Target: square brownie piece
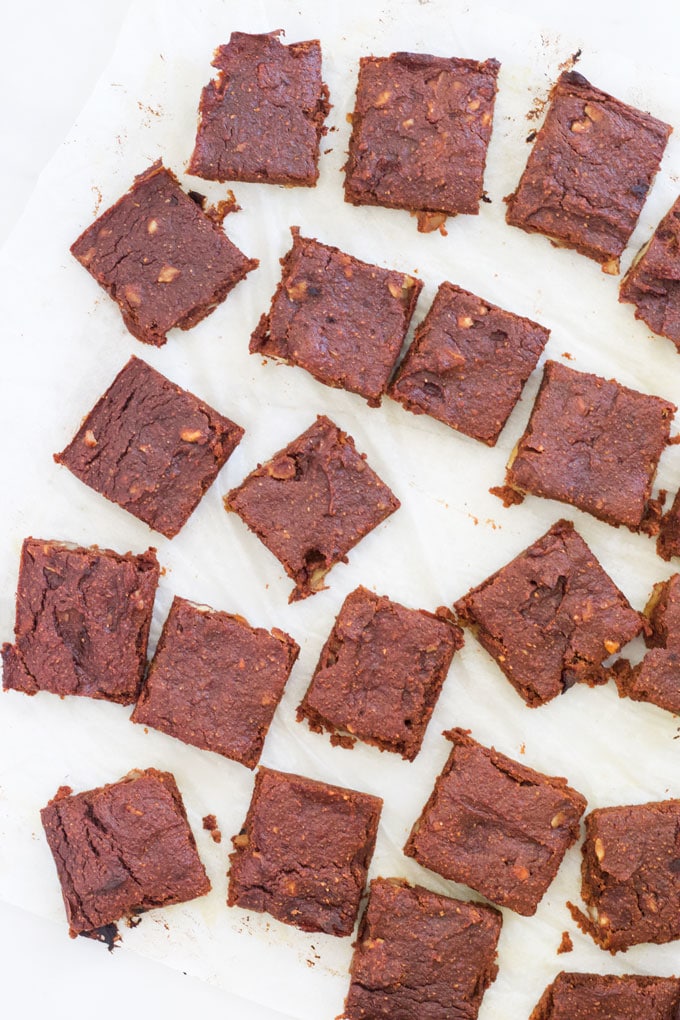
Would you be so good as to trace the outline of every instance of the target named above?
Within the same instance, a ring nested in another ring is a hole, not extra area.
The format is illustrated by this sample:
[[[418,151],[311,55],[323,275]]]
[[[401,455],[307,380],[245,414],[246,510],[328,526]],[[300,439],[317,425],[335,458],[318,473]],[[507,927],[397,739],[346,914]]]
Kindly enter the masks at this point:
[[[468,731],[454,729],[444,734],[455,746],[403,850],[425,867],[449,879],[466,884],[492,901],[526,916],[532,916],[554,878],[567,850],[579,838],[579,821],[586,807],[585,797],[567,785],[566,779],[546,776],[478,743],[470,737]]]
[[[526,318],[501,309],[450,283],[441,284],[431,308],[416,330],[415,337],[389,389],[389,395],[413,413],[424,413],[467,435],[493,446],[518,400],[529,376],[536,366],[550,335],[549,330]]]
[[[174,174],[158,161],[135,179],[129,191],[91,225],[72,245],[71,252],[118,304],[127,329],[139,340],[157,346],[165,345],[168,330],[175,327],[187,330],[211,313],[241,279],[260,263],[247,257],[224,235],[219,214],[208,215],[197,201],[182,190]]]
[[[676,978],[668,978],[628,974],[622,976],[585,973],[571,973],[562,971],[547,988],[531,1015],[530,1020],[675,1020],[680,1014],[680,981]]]
[[[431,1020],[449,1020],[454,1017],[475,1020],[485,992],[497,975],[496,948],[502,924],[502,914],[487,905],[459,900],[435,893],[421,886],[412,886],[402,880],[379,878],[372,880],[368,905],[362,919],[351,965],[351,983],[342,1016],[348,1020],[392,1020],[421,1017]]]
[[[547,116],[539,131],[517,190],[507,198],[506,221],[527,231],[544,233],[557,245],[574,249],[602,264],[603,271],[616,274],[619,270],[619,259],[635,227],[643,205],[658,169],[672,128],[659,120],[618,100],[593,86],[579,72],[567,71],[562,74],[552,89]]]
[[[151,768],[132,772],[118,782],[75,795],[57,795],[41,812],[42,823],[58,871],[71,935],[95,931],[120,919],[152,908],[186,901],[206,894],[212,888],[198,854],[194,837],[188,823],[182,798],[172,774]]]
[[[574,918],[584,932],[590,935],[600,947],[613,953],[641,943],[666,943],[680,938],[680,800],[669,799],[661,802],[597,809],[587,815],[585,821],[586,834],[583,848],[581,895],[588,909],[588,917],[572,904],[568,904]]]
[[[507,468],[506,484],[521,495],[528,493],[568,503],[614,526],[624,525],[633,531],[645,530],[658,518],[659,506],[650,496],[660,456],[668,444],[671,425],[676,406],[668,401],[627,388],[616,381],[577,371],[554,361],[548,361],[530,419]]]
[[[132,357],[83,421],[73,440],[55,459],[91,488],[169,538],[174,537],[185,523],[243,436],[244,430],[189,392],[181,388],[139,359]]]
[[[672,557],[680,557],[680,489],[676,494],[670,509],[661,518],[656,546],[657,554],[666,561],[670,561]]]
[[[366,463],[365,456],[357,452],[353,439],[325,416],[318,416],[315,424],[260,466],[224,498],[225,509],[236,513],[278,559],[296,585],[288,601],[303,599],[323,589],[326,574],[337,562],[347,562],[348,551],[400,506],[400,502]]]
[[[400,52],[385,58],[361,57],[345,181],[345,200],[356,205],[376,205],[418,212],[419,229],[427,231],[442,226],[447,216],[462,213],[477,214],[482,196],[487,149],[491,134],[499,64],[496,60],[479,61]]]
[[[282,279],[273,297],[270,311],[262,316],[250,340],[250,352],[279,359],[302,368],[324,384],[358,393],[372,406],[379,405],[399,355],[423,284],[413,277],[365,263],[335,248],[301,236],[297,228],[292,228],[293,246],[282,260]]]
[[[680,196],[659,224],[651,238],[639,252],[621,283],[619,300],[635,305],[635,317],[644,321],[654,332],[671,340],[680,353]]]
[[[16,603],[15,644],[3,644],[3,687],[32,695],[44,690],[59,695],[80,695],[129,705],[137,699],[146,666],[147,643],[159,573],[159,565],[153,548],[139,555],[121,555],[109,549],[84,548],[63,542],[42,540],[28,537],[22,546]]]
[[[320,782],[304,777],[261,767],[256,777],[252,800],[242,830],[233,839],[234,851],[230,856],[228,903],[259,912],[267,912],[279,920],[310,932],[317,931],[339,936],[350,936],[355,923],[375,842],[382,800],[374,796]]]
[[[419,752],[427,726],[455,653],[463,644],[462,632],[454,623],[449,610],[441,609],[434,613],[408,608],[359,586],[345,599],[332,631],[324,646],[310,685],[297,711],[298,722],[305,718],[312,730],[332,733],[331,742],[350,747],[359,739],[412,761]]]
[[[210,180],[261,182],[276,184],[313,186],[317,182],[320,138],[327,131],[323,124],[329,111],[328,90],[321,77],[321,49],[318,39],[284,46],[279,39],[281,31],[264,34],[231,33],[229,44],[217,47],[212,63],[218,74],[201,92],[197,137],[188,172]]]
[[[620,696],[654,704],[661,708],[680,715],[680,575],[676,574],[655,586],[644,613],[648,620],[650,631],[644,638],[650,649],[639,664],[633,667],[627,660],[620,660],[613,665],[614,676]]]
[[[297,643],[282,631],[253,628],[242,617],[212,610],[175,596],[138,702],[131,721],[153,727],[194,746],[221,754],[254,769],[260,756],[265,738],[299,650]]]
[[[492,656],[513,686],[531,708],[544,704],[579,681],[595,684],[607,682],[607,673],[601,663],[642,631],[642,620],[600,565],[590,549],[567,520],[559,520],[549,531],[510,562],[458,601],[455,606],[461,621],[471,628],[477,639]]]

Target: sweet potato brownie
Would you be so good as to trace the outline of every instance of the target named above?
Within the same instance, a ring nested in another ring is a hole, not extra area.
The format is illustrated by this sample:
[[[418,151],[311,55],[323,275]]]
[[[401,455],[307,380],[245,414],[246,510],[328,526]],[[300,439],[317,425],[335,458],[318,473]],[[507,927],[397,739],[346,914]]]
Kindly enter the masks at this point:
[[[614,664],[613,671],[620,696],[654,704],[673,713],[680,714],[680,574],[675,574],[669,579],[656,585],[644,613],[652,630],[645,638],[650,649],[639,664],[633,667],[625,660],[620,660]]]
[[[411,886],[402,880],[377,878],[371,882],[368,906],[362,918],[351,966],[351,984],[342,1016],[349,1020],[405,1020],[412,1017],[421,1020],[450,1020],[454,1017],[475,1020],[485,991],[497,975],[496,948],[502,924],[502,914],[487,905],[459,900],[435,893],[421,886]]]
[[[462,622],[471,628],[479,641],[494,658],[508,679],[530,707],[544,704],[580,680],[592,684],[606,682],[607,674],[601,664],[641,631],[644,624],[568,520],[559,520],[549,531],[510,562],[457,602],[455,607]]]
[[[43,827],[57,867],[71,935],[93,931],[134,913],[192,899],[210,892],[211,885],[199,857],[181,796],[173,775],[151,768],[132,772],[118,782],[72,796],[56,796],[41,812]]]
[[[579,821],[586,807],[585,797],[567,785],[566,779],[546,776],[476,742],[464,730],[454,729],[444,734],[454,745],[448,760],[421,815],[414,825],[404,851],[424,866],[452,880],[464,883],[494,902],[528,916],[534,914],[540,901],[554,878],[567,850],[579,838]]]
[[[192,394],[173,383],[139,359],[132,357],[84,420],[71,443],[53,459],[64,465],[83,482],[170,539],[178,533],[243,436],[244,430]]]
[[[322,652],[310,685],[297,712],[298,720],[307,719],[311,729],[321,733],[324,729],[333,734],[331,741],[352,747],[356,738],[385,750],[398,752],[407,760],[413,760],[419,752],[426,729],[455,652],[463,643],[462,631],[454,625],[449,610],[441,609],[435,613],[411,609],[359,587],[347,596]]]
[[[356,919],[374,846],[382,802],[380,798],[295,775],[261,767],[256,777],[253,797],[241,832],[232,839],[235,849],[230,858],[228,904],[270,914],[305,931],[319,931],[340,936],[350,935]]]
[[[530,420],[509,463],[506,476],[507,485],[520,494],[530,493],[570,504],[614,526],[624,525],[633,531],[645,530],[648,520],[658,513],[658,506],[650,497],[659,459],[669,441],[670,428],[676,406],[668,401],[629,389],[616,381],[577,371],[554,361],[548,361]]]
[[[132,721],[154,727],[185,742],[236,760],[252,769],[257,764],[268,729],[299,651],[297,643],[283,631],[252,628],[242,617],[212,610],[175,597],[165,624],[138,703],[132,715]]]
[[[400,502],[367,464],[364,456],[357,452],[353,439],[324,416],[318,416],[314,424],[263,465],[259,466],[225,497],[225,508],[236,513],[279,560],[296,585],[288,601],[303,599],[323,589],[326,574],[337,562],[346,562],[349,550],[400,506]]]
[[[652,237],[640,251],[623,279],[620,289],[620,301],[635,305],[635,317],[642,320],[656,333],[673,341],[680,353],[680,198],[678,198],[671,209],[659,224]]]
[[[430,311],[416,330],[415,338],[405,357],[388,394],[413,413],[425,413],[462,432],[491,446],[495,444],[547,342],[551,331],[530,320],[499,308],[452,284],[446,282],[441,284]]]
[[[661,518],[656,546],[656,550],[659,556],[668,562],[673,557],[680,557],[680,491],[678,491],[670,508]]]
[[[320,138],[326,131],[324,121],[329,111],[328,90],[321,77],[321,49],[318,39],[284,46],[279,39],[281,31],[258,35],[232,32],[229,44],[217,47],[212,64],[219,73],[202,91],[195,148],[189,166],[189,173],[212,180],[262,182],[275,184],[312,186],[317,182]]]
[[[447,216],[460,213],[477,214],[483,194],[483,179],[488,144],[491,134],[499,63],[492,59],[483,62],[410,53],[395,53],[386,58],[368,57],[361,58],[345,182],[345,200],[356,205],[377,205],[419,212],[419,230],[430,230],[443,225]]]
[[[603,271],[618,274],[620,257],[635,227],[643,205],[658,169],[672,128],[648,114],[627,105],[594,87],[579,72],[567,71],[562,74],[552,89],[550,105],[543,125],[539,131],[517,190],[507,198],[507,222],[528,231],[544,233],[557,245],[572,248],[602,264]]]
[[[530,1020],[676,1020],[680,1013],[680,981],[676,978],[667,978],[629,974],[621,976],[586,973],[571,973],[562,971],[546,989],[531,1015]]]
[[[69,543],[26,538],[22,547],[16,605],[15,643],[3,645],[3,687],[31,695],[44,690],[60,695],[79,695],[108,700],[126,705],[136,701],[145,670],[147,642],[160,567],[153,548],[139,555],[122,555],[107,549],[77,547]]]
[[[164,345],[170,328],[189,329],[213,311],[239,281],[258,265],[258,261],[246,257],[223,233],[219,216],[212,217],[204,212],[199,203],[183,191],[173,173],[159,162],[137,177],[129,191],[91,225],[71,247],[71,252],[118,304],[127,329],[141,341],[158,346]]]
[[[680,938],[680,800],[668,800],[662,802],[596,809],[585,818],[586,837],[583,845],[582,880],[581,894],[590,916],[584,914],[572,904],[568,904],[572,915],[584,932],[590,935],[600,947],[613,953],[641,943],[666,943]]]

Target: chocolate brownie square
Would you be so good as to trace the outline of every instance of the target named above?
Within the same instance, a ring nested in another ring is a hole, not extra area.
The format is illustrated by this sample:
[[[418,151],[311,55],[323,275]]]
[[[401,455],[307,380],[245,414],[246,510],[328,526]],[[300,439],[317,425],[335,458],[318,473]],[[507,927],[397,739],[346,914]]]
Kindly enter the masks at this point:
[[[678,491],[670,508],[661,518],[656,546],[656,550],[659,556],[668,562],[673,557],[680,557],[680,491]]]
[[[434,613],[409,608],[360,587],[347,596],[322,652],[310,685],[297,712],[298,721],[306,718],[311,729],[320,732],[327,729],[332,735],[331,742],[351,747],[359,739],[412,761],[419,752],[426,728],[447,674],[454,654],[463,644],[462,632],[453,623],[449,610],[441,609]]]
[[[491,134],[499,63],[493,59],[481,61],[399,52],[385,58],[365,57],[361,59],[345,180],[345,200],[356,205],[376,205],[418,212],[419,229],[427,231],[442,226],[448,215],[479,213],[487,151]]]
[[[131,721],[158,729],[189,744],[232,758],[253,769],[259,759],[265,738],[299,650],[297,643],[282,631],[251,627],[242,617],[212,610],[175,596]]]
[[[643,623],[568,520],[559,520],[549,531],[510,562],[458,601],[455,606],[463,623],[470,627],[481,644],[491,654],[515,689],[530,707],[542,705],[580,681],[595,684],[607,682],[607,673],[601,663],[642,631]]]
[[[159,565],[153,548],[139,555],[121,555],[109,549],[85,548],[63,542],[41,540],[29,537],[23,541],[16,601],[15,644],[3,644],[3,687],[32,695],[44,690],[59,695],[78,695],[107,700],[125,705],[135,703],[146,667],[146,649],[159,573]]]
[[[382,802],[380,798],[295,775],[261,767],[256,777],[252,800],[241,832],[233,838],[234,851],[230,856],[228,903],[259,912],[267,912],[281,921],[311,932],[317,931],[339,936],[350,935],[355,923],[375,842]]]
[[[71,935],[95,931],[120,919],[152,908],[186,901],[207,894],[211,886],[198,854],[181,795],[172,774],[151,768],[132,772],[118,782],[72,796],[57,795],[41,812],[42,823],[58,871]]]
[[[452,284],[441,283],[431,309],[416,330],[415,337],[389,389],[389,395],[413,413],[425,413],[462,432],[491,446],[495,444],[549,338],[549,330],[526,318],[501,309]]]
[[[448,879],[464,883],[494,902],[527,916],[532,916],[554,878],[567,850],[579,838],[579,821],[586,807],[585,797],[567,785],[566,779],[546,776],[478,743],[470,737],[468,731],[453,729],[445,734],[454,747],[429,799],[410,833],[404,852],[424,866]]]
[[[132,357],[83,421],[73,440],[61,453],[54,455],[55,461],[67,467],[75,476],[106,498],[117,504],[169,538],[174,537],[185,523],[243,436],[244,430],[193,395],[170,381],[143,361]]]
[[[661,221],[649,241],[639,252],[621,283],[619,300],[635,305],[635,317],[644,321],[654,332],[672,340],[680,353],[680,198],[678,198],[671,209]]]
[[[579,72],[567,71],[562,74],[552,89],[548,112],[536,139],[517,190],[507,198],[506,221],[527,231],[544,233],[557,245],[574,249],[602,264],[603,271],[614,274],[619,272],[619,259],[635,227],[643,205],[658,169],[672,128],[659,120],[618,100],[593,86]]]
[[[613,667],[614,675],[620,696],[654,704],[673,713],[680,714],[680,574],[675,574],[666,581],[656,584],[644,613],[649,622],[650,632],[644,637],[650,649],[639,664],[633,667],[626,659],[616,662]]]
[[[320,138],[326,131],[324,122],[329,111],[328,90],[321,77],[321,49],[318,39],[284,46],[279,39],[281,31],[261,35],[233,32],[228,43],[217,48],[212,63],[218,74],[202,91],[196,141],[188,172],[207,179],[221,181],[235,180],[276,184],[313,186],[317,182]]]
[[[400,506],[400,502],[366,463],[365,456],[357,452],[353,439],[324,416],[318,416],[314,424],[263,465],[259,465],[242,483],[224,498],[225,509],[236,513],[278,559],[296,585],[288,601],[303,599],[323,589],[325,576],[336,563],[347,562],[348,551]]]
[[[351,965],[351,983],[342,1016],[348,1020],[404,1020],[417,1017],[429,1020],[449,1020],[453,1017],[475,1020],[485,992],[497,975],[496,948],[502,924],[502,914],[487,905],[459,900],[437,894],[421,886],[412,886],[402,880],[377,878],[371,882],[369,903],[362,919]]]
[[[675,1020],[680,1014],[680,981],[676,978],[667,978],[629,974],[621,976],[584,973],[571,973],[562,971],[547,988],[531,1015],[530,1020]]]
[[[413,277],[363,262],[335,248],[301,236],[297,228],[292,228],[293,246],[282,260],[282,279],[273,297],[270,311],[262,316],[250,340],[250,352],[279,359],[302,368],[324,384],[360,394],[373,406],[379,406],[400,352],[423,283]]]

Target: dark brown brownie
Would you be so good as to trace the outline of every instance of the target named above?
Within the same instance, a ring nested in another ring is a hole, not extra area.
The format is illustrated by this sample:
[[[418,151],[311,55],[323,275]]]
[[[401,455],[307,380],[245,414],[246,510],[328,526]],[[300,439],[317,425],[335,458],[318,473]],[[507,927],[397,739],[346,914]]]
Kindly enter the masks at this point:
[[[380,798],[306,778],[261,767],[256,777],[252,800],[241,832],[232,839],[235,848],[230,857],[228,904],[270,914],[305,931],[319,931],[338,936],[350,935],[355,923],[375,842],[382,802]]]
[[[625,104],[593,86],[579,72],[567,71],[562,74],[552,89],[548,113],[536,139],[517,190],[507,198],[507,222],[528,231],[544,233],[557,245],[572,248],[602,264],[603,271],[618,274],[620,257],[635,227],[647,194],[657,173],[672,127],[647,114]]]
[[[568,904],[572,915],[584,932],[590,935],[600,947],[613,953],[641,943],[666,943],[680,938],[680,799],[659,802],[593,810],[585,819],[586,836],[582,849],[583,854],[581,895],[588,908],[588,917],[572,904]]]
[[[510,562],[457,602],[455,607],[463,623],[470,627],[479,641],[494,658],[508,679],[530,707],[544,704],[580,680],[590,684],[606,682],[607,674],[601,664],[641,631],[644,624],[568,520],[559,520],[549,531]]]
[[[158,346],[164,345],[170,328],[189,329],[213,311],[227,296],[234,286],[260,263],[247,257],[224,235],[219,217],[206,214],[200,205],[182,190],[174,174],[158,162],[137,177],[129,191],[91,225],[71,247],[71,252],[118,304],[127,329],[141,341]]]
[[[362,918],[351,966],[351,983],[342,1016],[348,1020],[450,1020],[454,1017],[475,1020],[485,992],[497,975],[496,948],[502,924],[502,914],[487,905],[459,900],[437,894],[421,886],[411,886],[403,880],[377,878],[371,882],[368,906]]]
[[[173,775],[151,768],[132,772],[118,782],[72,796],[57,795],[41,812],[43,827],[57,867],[71,935],[92,931],[144,910],[186,901],[208,893],[211,886],[199,857],[181,796]]]
[[[450,283],[442,283],[427,316],[416,329],[415,338],[405,357],[389,390],[389,395],[413,413],[425,413],[474,438],[493,446],[518,400],[523,387],[538,361],[550,335],[549,330],[528,319],[501,309]]]
[[[654,704],[673,713],[680,714],[680,574],[675,574],[669,579],[656,585],[645,611],[652,631],[645,637],[650,649],[640,663],[633,668],[627,660],[621,660],[614,664],[613,671],[620,696]]]
[[[412,761],[419,752],[428,722],[438,698],[454,654],[463,644],[462,632],[453,624],[450,612],[442,608],[435,613],[411,609],[359,587],[347,596],[322,652],[310,685],[297,712],[298,721],[306,718],[312,730],[319,732],[326,730],[333,734],[332,741],[351,747],[357,738]]]
[[[419,212],[419,229],[427,230],[442,226],[447,216],[460,213],[477,214],[483,195],[483,179],[488,144],[491,134],[499,63],[492,59],[484,62],[411,53],[395,53],[386,58],[366,57],[361,58],[345,181],[345,200],[356,205],[377,205]]]
[[[567,785],[566,779],[546,776],[476,742],[464,730],[454,729],[444,735],[455,744],[430,797],[410,834],[404,852],[426,867],[449,879],[466,884],[496,903],[528,916],[534,914],[540,901],[554,878],[567,850],[579,838],[579,821],[586,807],[585,797]]]
[[[349,550],[400,506],[400,502],[366,463],[365,456],[358,453],[353,440],[325,416],[318,416],[314,424],[263,465],[259,465],[242,483],[225,496],[225,508],[236,513],[279,560],[296,585],[288,601],[303,599],[323,589],[326,574],[337,562],[346,562]]]
[[[185,742],[236,760],[252,769],[259,759],[265,738],[299,650],[297,643],[283,631],[252,628],[242,617],[212,610],[175,597],[165,624],[138,703],[132,715],[132,721],[153,727]]]
[[[673,557],[680,557],[680,489],[676,494],[670,509],[661,518],[656,546],[656,550],[659,556],[668,562]]]
[[[71,443],[53,459],[64,465],[80,480],[170,539],[178,533],[243,436],[244,430],[192,394],[173,383],[139,359],[132,357],[84,420]]]
[[[673,341],[680,353],[680,197],[659,224],[651,238],[639,252],[621,283],[619,300],[635,305],[635,317],[642,320],[656,333]]]
[[[80,695],[126,704],[133,704],[138,695],[146,665],[146,649],[159,571],[154,548],[139,555],[122,555],[107,549],[77,547],[68,543],[27,538],[22,547],[16,604],[15,643],[3,645],[3,687],[32,695],[44,690],[59,695]]]
[[[577,371],[555,361],[548,361],[529,422],[508,465],[505,481],[513,490],[562,501],[589,513],[614,526],[625,525],[632,531],[647,530],[649,521],[659,512],[658,504],[651,500],[652,485],[660,456],[669,442],[670,427],[677,407],[668,401],[627,388],[616,381]]]
[[[630,974],[621,976],[586,973],[571,973],[562,971],[546,989],[531,1015],[530,1020],[677,1020],[680,1015],[680,981],[676,978],[668,978]]]

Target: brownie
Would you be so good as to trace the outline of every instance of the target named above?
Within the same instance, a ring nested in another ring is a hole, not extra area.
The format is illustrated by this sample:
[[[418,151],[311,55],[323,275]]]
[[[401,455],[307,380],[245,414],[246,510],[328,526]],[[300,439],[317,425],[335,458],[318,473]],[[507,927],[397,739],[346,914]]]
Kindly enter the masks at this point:
[[[517,190],[507,198],[507,222],[528,231],[546,234],[556,245],[574,249],[600,263],[605,272],[618,273],[620,257],[635,227],[643,205],[658,169],[672,128],[659,120],[618,100],[593,86],[579,72],[565,71],[552,88],[547,116],[538,133]]]
[[[431,309],[416,330],[415,338],[405,357],[388,393],[413,413],[426,413],[447,425],[491,446],[495,444],[549,338],[549,330],[530,320],[499,308],[452,284],[441,283]]]
[[[642,631],[642,621],[569,521],[560,520],[545,534],[510,562],[458,601],[455,607],[462,622],[469,627],[486,650],[491,654],[515,689],[530,707],[544,704],[580,680],[592,684],[607,682],[607,673],[601,663]]]
[[[507,484],[522,495],[528,493],[565,502],[614,526],[624,525],[633,531],[645,530],[658,512],[658,504],[650,498],[659,459],[669,441],[670,428],[676,406],[668,401],[627,388],[616,381],[578,371],[554,361],[547,361],[541,385],[527,426],[510,460],[506,475]]]
[[[676,978],[668,978],[630,974],[621,976],[586,973],[571,973],[562,971],[546,989],[531,1015],[530,1020],[676,1020],[680,1015],[680,981]]]
[[[497,975],[496,948],[502,924],[502,914],[487,905],[459,900],[435,893],[421,886],[412,886],[402,880],[377,878],[371,882],[368,906],[362,918],[351,966],[351,984],[342,1016],[348,1020],[413,1020],[450,1020],[454,1017],[475,1020],[485,992]]]
[[[572,915],[584,932],[590,935],[600,947],[613,953],[641,943],[666,943],[680,938],[680,799],[660,802],[596,809],[585,818],[586,837],[582,849],[583,854],[581,895],[588,908],[588,917],[572,904],[568,904]]]
[[[419,818],[414,825],[403,852],[424,866],[448,879],[464,883],[494,902],[527,916],[534,915],[540,901],[554,878],[567,850],[579,838],[579,821],[586,807],[585,797],[567,785],[566,779],[546,776],[476,742],[466,730],[454,729],[444,734],[454,745],[448,760]]]
[[[353,439],[324,416],[318,416],[314,424],[263,465],[259,465],[242,483],[225,496],[225,508],[236,513],[278,559],[296,585],[288,601],[303,599],[323,589],[326,574],[337,562],[346,562],[349,550],[400,506],[400,502],[366,463],[365,456],[357,452]]]
[[[345,598],[332,631],[324,646],[310,685],[297,712],[298,721],[306,719],[313,731],[330,731],[332,741],[352,747],[356,738],[412,761],[419,752],[429,720],[448,672],[454,654],[463,644],[462,632],[453,623],[449,610],[441,609],[434,613],[409,608],[359,587]]]
[[[138,695],[146,665],[147,643],[160,567],[153,548],[139,555],[122,555],[107,549],[80,547],[64,542],[42,540],[29,537],[23,541],[16,601],[15,644],[3,644],[3,687],[32,695],[44,690],[59,695],[78,695],[102,699],[125,705],[134,703]]]
[[[680,196],[659,224],[651,238],[639,252],[621,283],[619,300],[635,305],[635,317],[644,321],[654,332],[672,340],[680,353]]]
[[[175,596],[132,720],[155,728],[205,750],[213,751],[238,761],[252,769],[259,759],[265,738],[299,650],[297,643],[288,635],[277,629],[270,631],[251,627],[242,617],[212,610]]]
[[[73,440],[61,453],[54,455],[55,462],[64,465],[83,482],[170,539],[178,533],[243,436],[244,430],[192,394],[170,381],[143,361],[132,357],[83,421]]]
[[[621,660],[614,664],[613,671],[620,696],[654,704],[673,713],[680,714],[680,574],[675,574],[669,579],[656,585],[645,611],[651,631],[645,638],[650,649],[639,664],[633,667],[627,660]]]
[[[189,329],[213,311],[227,296],[234,286],[259,264],[257,260],[247,258],[225,235],[218,215],[210,216],[201,207],[202,196],[191,197],[182,190],[174,174],[158,161],[135,179],[130,190],[90,226],[71,247],[71,252],[118,304],[127,329],[140,341],[158,346],[164,345],[170,328]]]
[[[172,774],[151,768],[132,772],[118,782],[72,796],[57,795],[41,812],[42,823],[57,869],[71,935],[93,931],[125,917],[156,907],[187,901],[210,892],[211,885],[198,854],[181,795]]]
[[[367,870],[373,853],[382,800],[377,797],[299,776],[261,767],[257,773],[252,800],[241,833],[233,837],[234,851],[230,856],[228,903],[259,912],[267,912],[279,920],[306,931],[345,936],[352,933],[365,885]]]
[[[659,556],[668,562],[673,557],[680,557],[680,489],[676,494],[670,509],[661,518],[656,546],[656,550]]]
[[[400,52],[385,58],[365,57],[361,59],[345,180],[345,200],[356,205],[376,205],[418,212],[421,231],[442,226],[447,216],[462,213],[477,214],[484,194],[483,181],[487,150],[491,134],[499,64],[496,60],[479,61]]]

